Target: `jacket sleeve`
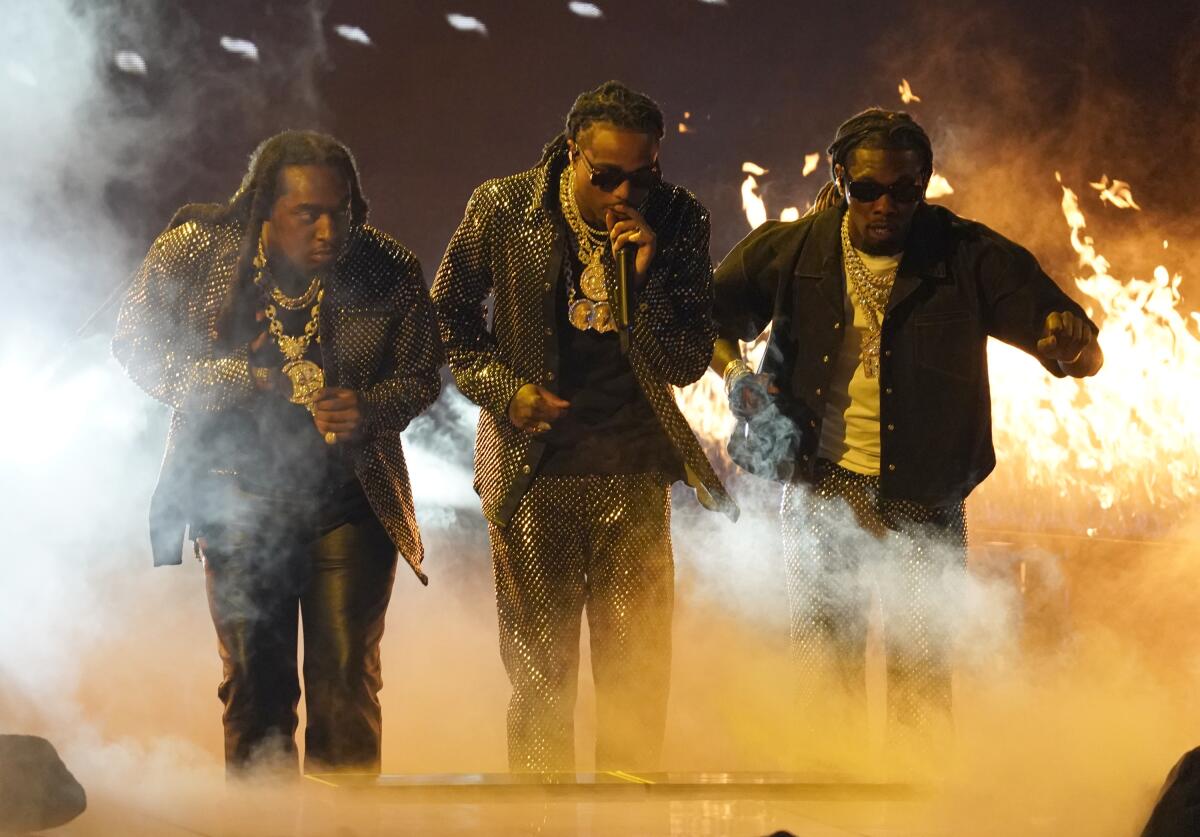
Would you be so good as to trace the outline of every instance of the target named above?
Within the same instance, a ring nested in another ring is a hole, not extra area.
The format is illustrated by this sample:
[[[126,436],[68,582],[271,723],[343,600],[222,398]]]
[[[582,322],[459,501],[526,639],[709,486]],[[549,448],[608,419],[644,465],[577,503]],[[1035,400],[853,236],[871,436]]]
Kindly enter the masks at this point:
[[[381,367],[384,371],[379,380],[361,393],[364,409],[364,422],[368,436],[384,429],[401,431],[436,400],[441,388],[439,370],[443,357],[434,311],[424,282],[420,265],[415,256],[404,249],[399,256],[400,285],[395,311],[396,321],[392,330],[393,340]]]
[[[217,351],[204,296],[199,291],[217,254],[218,239],[210,230],[195,222],[188,222],[161,234],[132,278],[121,307],[112,346],[113,354],[134,381],[151,396],[177,410],[218,410],[240,403],[254,392],[246,345],[231,352]]]
[[[778,239],[789,234],[789,227],[773,220],[761,225],[735,246],[715,270],[715,302],[714,313],[720,337],[729,340],[752,340],[760,334],[771,321],[778,284],[783,278],[783,270],[792,266],[778,254]]]
[[[1020,349],[1034,357],[1054,376],[1064,378],[1065,374],[1056,361],[1044,358],[1037,352],[1037,342],[1041,338],[1045,321],[1049,313],[1069,311],[1084,319],[1096,334],[1099,330],[1078,304],[1067,296],[1043,270],[1029,251],[985,228],[974,250],[974,268],[984,306],[988,334]]]
[[[437,273],[432,290],[432,299],[449,366],[459,389],[470,400],[498,415],[506,415],[509,403],[524,383],[514,371],[501,353],[495,337],[488,329],[485,303],[494,286],[492,245],[497,207],[491,185],[485,183],[476,190],[468,202],[464,217],[451,239]]]
[[[633,333],[633,350],[641,353],[652,369],[660,370],[664,380],[675,386],[685,386],[697,380],[704,374],[711,359],[716,332],[712,318],[713,300],[712,266],[709,254],[710,224],[707,210],[692,201],[679,231],[664,252],[658,253],[639,298]]]

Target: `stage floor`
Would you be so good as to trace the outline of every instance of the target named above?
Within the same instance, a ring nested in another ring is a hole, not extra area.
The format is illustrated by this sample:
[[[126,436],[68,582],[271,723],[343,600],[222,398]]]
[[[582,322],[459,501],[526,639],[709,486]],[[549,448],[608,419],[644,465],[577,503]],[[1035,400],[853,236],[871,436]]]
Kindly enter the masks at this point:
[[[779,773],[636,774],[612,773],[515,776],[510,774],[350,775],[313,775],[287,789],[236,787],[206,805],[183,804],[173,809],[145,808],[106,796],[90,799],[89,811],[55,835],[151,835],[169,837],[188,835],[324,835],[343,837],[402,834],[459,835],[742,835],[752,837],[786,831],[801,837],[889,837],[954,834],[955,830],[934,828],[936,806],[925,789],[909,785]]]

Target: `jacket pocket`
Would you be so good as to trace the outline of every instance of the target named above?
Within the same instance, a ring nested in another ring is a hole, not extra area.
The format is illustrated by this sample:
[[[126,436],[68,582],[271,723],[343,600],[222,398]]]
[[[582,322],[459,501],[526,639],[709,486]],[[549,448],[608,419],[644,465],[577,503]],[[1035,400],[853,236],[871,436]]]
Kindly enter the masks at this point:
[[[980,354],[983,346],[975,322],[969,311],[953,310],[920,314],[914,320],[918,365],[960,381],[969,382],[977,379],[980,369]]]

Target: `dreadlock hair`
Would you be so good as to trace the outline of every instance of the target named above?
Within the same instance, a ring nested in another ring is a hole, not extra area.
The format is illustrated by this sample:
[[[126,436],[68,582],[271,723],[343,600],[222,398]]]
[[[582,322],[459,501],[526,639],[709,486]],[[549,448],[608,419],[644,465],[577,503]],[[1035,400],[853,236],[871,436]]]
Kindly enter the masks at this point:
[[[592,90],[578,95],[566,119],[565,130],[554,138],[544,147],[539,165],[543,165],[567,148],[567,140],[577,141],[579,135],[592,125],[598,123],[607,123],[622,129],[651,135],[660,140],[664,134],[664,122],[661,110],[656,102],[646,95],[633,90],[619,81],[611,80]]]
[[[319,165],[331,167],[345,178],[350,190],[350,230],[365,224],[369,206],[363,194],[356,162],[346,146],[331,136],[308,130],[289,130],[275,135],[260,143],[250,156],[248,168],[239,187],[226,205],[203,205],[183,208],[172,221],[171,227],[195,217],[206,217],[216,222],[237,223],[243,232],[234,273],[235,277],[217,318],[218,335],[228,335],[235,302],[252,273],[263,224],[270,214],[278,197],[279,175],[286,166]]]
[[[885,110],[881,108],[870,108],[846,120],[838,129],[834,140],[827,150],[830,157],[830,181],[821,188],[812,207],[806,214],[814,214],[838,203],[841,196],[836,180],[836,169],[839,165],[844,168],[851,152],[857,148],[905,151],[916,151],[922,158],[922,174],[927,180],[933,171],[933,154],[930,140],[924,129],[906,112]]]

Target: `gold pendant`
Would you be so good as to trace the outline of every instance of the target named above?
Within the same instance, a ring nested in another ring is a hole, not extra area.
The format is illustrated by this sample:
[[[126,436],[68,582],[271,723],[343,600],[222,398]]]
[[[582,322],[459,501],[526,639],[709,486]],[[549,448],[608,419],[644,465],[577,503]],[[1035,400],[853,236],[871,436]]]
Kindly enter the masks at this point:
[[[568,311],[568,317],[573,327],[584,332],[592,326],[595,305],[591,300],[583,299],[575,302],[570,305]]]
[[[315,413],[314,403],[318,394],[325,384],[322,368],[309,360],[299,360],[286,362],[282,368],[283,373],[290,379],[293,389],[289,399],[292,403],[304,405],[311,413]]]
[[[595,306],[592,321],[592,328],[601,333],[611,332],[616,330],[616,326],[611,307],[608,302],[598,302]]]
[[[588,264],[584,269],[580,279],[580,288],[589,299],[600,302],[607,301],[608,295],[606,280],[606,270],[602,260],[602,247],[593,250]]]

